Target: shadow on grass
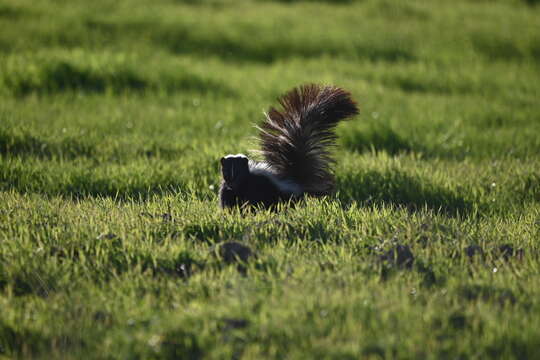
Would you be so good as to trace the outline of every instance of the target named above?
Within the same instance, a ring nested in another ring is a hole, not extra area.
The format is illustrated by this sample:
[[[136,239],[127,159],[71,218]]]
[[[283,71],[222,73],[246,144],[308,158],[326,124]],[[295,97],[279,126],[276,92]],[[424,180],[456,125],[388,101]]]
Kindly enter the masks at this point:
[[[175,194],[188,189],[185,183],[173,174],[155,174],[142,177],[138,174],[126,174],[113,177],[98,177],[90,171],[78,171],[70,173],[63,173],[39,171],[28,171],[24,169],[12,167],[0,169],[0,190],[7,191],[14,191],[22,194],[35,193],[50,196],[60,196],[74,199],[97,198],[112,198],[118,201],[143,200],[150,198],[157,194]],[[199,192],[195,191],[194,196],[203,197],[206,190],[201,188]]]
[[[51,61],[47,63],[37,65],[37,71],[29,71],[24,67],[3,74],[0,82],[8,93],[18,96],[24,96],[32,93],[43,94],[52,94],[66,92],[104,93],[109,92],[116,94],[123,93],[138,93],[146,91],[163,91],[167,93],[182,92],[216,93],[227,96],[234,96],[234,91],[224,84],[214,80],[203,78],[197,75],[186,72],[181,72],[172,76],[164,76],[158,81],[145,79],[127,67],[118,67],[106,70],[96,69],[75,64],[68,61]]]
[[[55,158],[64,159],[89,158],[105,158],[126,159],[134,157],[158,159],[172,161],[176,161],[186,154],[191,148],[184,146],[176,147],[166,146],[156,143],[146,143],[142,144],[142,148],[136,149],[133,153],[132,149],[118,149],[110,148],[106,149],[102,146],[90,143],[83,140],[72,138],[67,138],[57,141],[51,141],[42,139],[27,133],[16,134],[4,129],[0,129],[0,155],[8,157],[33,157],[41,159],[51,159]]]
[[[496,37],[489,33],[478,32],[473,34],[471,39],[474,49],[488,60],[491,61],[508,61],[530,59],[535,62],[540,62],[539,54],[540,56],[540,39],[538,38],[532,39],[527,43],[520,45],[510,38],[506,38]]]
[[[203,94],[210,93],[226,97],[231,97],[236,95],[236,92],[230,87],[219,81],[184,72],[182,74],[171,77],[162,77],[159,82],[151,85],[151,88],[165,91],[166,93],[187,92],[194,92]]]
[[[435,79],[435,80],[416,79],[411,77],[396,77],[384,80],[383,83],[392,87],[396,87],[405,92],[412,93],[428,93],[444,95],[449,94],[466,94],[474,92],[475,90],[473,86],[465,81],[454,84],[450,84],[447,82]]]
[[[373,151],[384,151],[392,155],[403,153],[416,152],[424,152],[425,149],[411,140],[405,138],[397,133],[387,125],[380,124],[368,127],[367,129],[354,129],[342,132],[339,138],[343,147],[349,150],[358,152]]]
[[[3,273],[0,279],[0,291],[4,291],[9,285],[14,296],[23,296],[32,294],[43,297],[47,296],[55,287],[55,282],[53,277],[49,276],[45,279],[29,271],[20,271],[10,277]]]
[[[217,56],[224,60],[236,62],[251,62],[270,63],[280,60],[297,57],[302,58],[314,58],[323,56],[340,57],[355,57],[368,59],[372,61],[384,61],[388,62],[411,61],[416,58],[409,50],[402,48],[372,44],[358,44],[352,49],[345,49],[339,46],[311,41],[298,41],[287,39],[269,39],[256,42],[240,39],[236,39],[222,35],[221,36],[205,37],[184,29],[177,29],[171,28],[157,36],[156,40],[174,54],[194,54],[200,56]]]
[[[27,11],[20,8],[14,7],[8,5],[2,4],[4,5],[0,5],[0,18],[8,20],[12,19],[10,20],[18,19],[23,16],[27,14]]]
[[[86,143],[74,141],[70,139],[54,143],[41,140],[29,135],[13,135],[0,131],[0,187],[0,191],[14,191],[20,193],[34,193],[52,196],[62,196],[75,199],[93,197],[103,197],[121,200],[133,200],[146,199],[158,194],[186,192],[200,198],[207,198],[210,191],[208,187],[188,185],[187,181],[217,176],[213,171],[215,159],[200,157],[194,159],[192,154],[186,157],[187,148],[172,148],[151,144],[140,149],[121,149],[109,148],[101,151],[99,145],[86,146]],[[170,161],[190,162],[185,166],[189,171],[188,175]],[[150,160],[155,166],[147,166]],[[66,162],[62,159],[77,160]]]
[[[288,3],[288,4],[299,3],[304,3],[308,2],[317,3],[325,3],[335,5],[345,4],[349,4],[354,2],[357,0],[260,0],[258,1],[265,2]]]
[[[533,202],[540,203],[540,173],[531,172],[531,173],[521,176],[516,177],[512,183],[510,188],[509,197],[516,200],[519,199],[522,203],[529,202]]]
[[[508,303],[515,304],[517,300],[516,295],[510,289],[497,287],[489,285],[467,284],[469,285],[463,285],[458,288],[457,292],[460,296],[466,300],[471,301],[476,301],[481,300],[487,302],[493,302],[497,303],[502,306]]]
[[[4,130],[0,129],[0,154],[7,156],[32,156],[40,158],[51,158],[55,157],[64,158],[89,157],[94,156],[95,150],[93,146],[75,139],[65,139],[57,143],[46,141],[35,137],[29,134],[24,134],[18,135],[10,134]]]
[[[473,205],[471,201],[459,193],[432,183],[427,180],[415,177],[396,170],[381,172],[371,170],[362,172],[350,173],[337,179],[337,185],[340,200],[344,203],[353,201],[365,204],[392,204],[413,211],[425,208],[450,215],[466,214],[472,211]]]
[[[130,257],[125,257],[126,249],[123,240],[113,234],[109,236],[84,239],[85,244],[77,243],[58,245],[44,245],[42,257],[40,261],[40,265],[31,270],[27,267],[20,267],[9,272],[5,271],[0,275],[0,291],[6,291],[7,287],[14,296],[27,296],[31,295],[45,298],[66,290],[71,284],[62,281],[66,269],[61,273],[48,270],[47,265],[52,263],[65,264],[74,271],[84,270],[87,275],[95,281],[111,280],[114,276],[133,271],[150,274],[156,277],[172,277],[186,279],[190,277],[194,271],[198,271],[204,267],[204,263],[195,258],[188,252],[184,251],[172,256],[162,257],[156,257],[153,253],[145,251],[130,251]],[[33,261],[28,258],[21,261]]]
[[[157,45],[175,54],[190,54],[198,56],[214,56],[226,61],[267,63],[292,58],[309,58],[325,56],[361,58],[376,61],[396,62],[401,61],[414,61],[416,57],[413,50],[403,45],[403,41],[393,41],[377,42],[367,39],[353,44],[349,43],[323,43],[317,38],[298,39],[284,36],[279,37],[275,35],[272,28],[266,28],[257,25],[241,24],[236,25],[243,28],[237,34],[224,32],[217,29],[211,32],[199,31],[188,24],[181,24],[167,25],[148,22],[122,23],[115,23],[99,20],[88,20],[85,25],[100,37],[116,37],[120,39],[128,33],[150,39]]]
[[[22,96],[32,93],[55,93],[69,91],[104,92],[108,90],[116,93],[129,90],[132,91],[141,91],[148,87],[148,83],[129,70],[125,69],[119,69],[110,73],[100,73],[89,69],[85,69],[69,63],[61,61],[47,64],[41,66],[37,74],[32,74],[24,71],[14,74],[8,74],[4,75],[4,86],[12,93],[17,96]]]
[[[10,324],[4,321],[0,321],[0,354],[19,357],[32,357],[44,352],[53,347],[54,340],[59,341],[66,339],[51,339],[42,334],[28,328]]]
[[[203,359],[205,354],[204,345],[200,343],[198,334],[192,331],[185,330],[185,329],[181,327],[176,329],[167,331],[163,336],[160,349],[160,355],[167,359]]]

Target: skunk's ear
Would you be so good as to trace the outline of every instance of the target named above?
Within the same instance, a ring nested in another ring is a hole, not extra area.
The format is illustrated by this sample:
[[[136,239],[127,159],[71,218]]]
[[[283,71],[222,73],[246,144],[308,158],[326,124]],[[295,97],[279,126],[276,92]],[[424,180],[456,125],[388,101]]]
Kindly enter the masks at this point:
[[[249,162],[248,158],[247,157],[243,157],[241,158],[243,162],[247,165]]]
[[[221,165],[223,166],[225,161],[225,157],[222,157],[220,160]]]

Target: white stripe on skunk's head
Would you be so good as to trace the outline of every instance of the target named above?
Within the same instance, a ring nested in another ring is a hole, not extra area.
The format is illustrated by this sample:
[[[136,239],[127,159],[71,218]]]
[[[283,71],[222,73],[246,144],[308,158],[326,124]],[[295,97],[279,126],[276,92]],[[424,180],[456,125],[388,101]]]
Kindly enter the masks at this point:
[[[224,159],[237,158],[246,158],[247,160],[247,156],[243,154],[238,154],[232,155],[234,154],[231,154],[227,155],[223,157]]]
[[[245,155],[241,154],[237,154],[235,155],[226,155],[220,159],[221,165],[222,175],[224,180],[230,188],[235,190],[239,188],[244,184],[247,179],[249,175],[249,159]]]

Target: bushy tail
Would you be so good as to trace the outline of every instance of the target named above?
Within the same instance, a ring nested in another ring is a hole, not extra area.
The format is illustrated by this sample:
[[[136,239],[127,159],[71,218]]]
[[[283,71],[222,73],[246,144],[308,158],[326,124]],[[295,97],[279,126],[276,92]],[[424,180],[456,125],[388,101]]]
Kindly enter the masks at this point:
[[[358,114],[357,104],[352,99],[350,93],[338,87],[311,84],[295,88],[279,99],[282,111],[271,107],[266,115],[266,119],[259,129],[261,150],[266,161],[279,176],[290,179],[301,185],[305,192],[315,195],[325,195],[333,192],[335,180],[331,169],[335,161],[331,156],[330,149],[335,143],[336,136],[334,130],[339,121]]]

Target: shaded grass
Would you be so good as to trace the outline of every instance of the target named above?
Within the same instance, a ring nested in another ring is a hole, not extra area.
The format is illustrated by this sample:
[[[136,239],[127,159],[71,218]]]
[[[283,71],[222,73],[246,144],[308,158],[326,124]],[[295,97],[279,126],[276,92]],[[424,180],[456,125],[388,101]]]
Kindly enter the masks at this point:
[[[11,77],[4,80],[6,87],[16,95],[25,95],[31,92],[37,92],[50,93],[66,91],[74,91],[79,90],[93,92],[104,92],[108,90],[115,92],[128,89],[134,91],[140,91],[148,85],[129,71],[119,71],[112,75],[98,75],[86,70],[80,69],[64,62],[54,64],[45,66],[34,79],[22,76],[18,78]]]
[[[27,13],[26,9],[23,9],[19,7],[7,5],[8,4],[3,4],[1,5],[0,6],[0,18],[12,19],[16,19],[20,17],[25,15]]]
[[[340,139],[341,144],[347,149],[358,152],[373,151],[383,151],[391,155],[396,155],[401,153],[418,152],[423,152],[422,147],[405,138],[397,133],[389,127],[379,123],[368,127],[363,127],[359,129],[350,130],[343,133]]]
[[[330,4],[335,5],[344,4],[348,4],[353,2],[356,0],[260,0],[263,1],[271,1],[281,3],[287,3],[308,2],[321,2]]]
[[[273,24],[240,23],[233,32],[229,28],[225,28],[221,31],[209,31],[205,29],[193,29],[201,25],[190,23],[186,24],[162,25],[142,23],[134,24],[122,24],[94,21],[90,26],[101,31],[122,34],[127,32],[152,34],[152,40],[157,45],[162,46],[175,54],[192,54],[200,57],[213,56],[226,61],[237,62],[254,62],[269,63],[290,58],[306,58],[328,56],[335,56],[391,62],[402,61],[413,61],[416,57],[405,39],[388,39],[383,42],[375,42],[366,37],[353,38],[350,42],[343,42],[337,39],[329,39],[325,45],[321,47],[320,40],[316,37],[306,37],[304,33],[298,38],[293,38],[284,33],[274,33],[281,26]],[[297,26],[286,21],[282,26],[291,27]],[[252,36],[260,40],[252,41]]]
[[[6,323],[0,323],[0,332],[2,336],[0,344],[0,352],[6,354],[37,354],[44,351],[49,348],[50,344],[59,340],[60,339],[54,339],[48,338],[38,332],[27,329],[19,329],[14,325]]]
[[[430,183],[424,179],[417,178],[395,170],[384,172],[372,171],[352,172],[339,179],[338,187],[342,201],[354,201],[365,204],[393,204],[399,207],[402,206],[412,211],[426,208],[436,212],[440,211],[452,215],[466,215],[473,210],[473,200],[464,193],[463,189],[454,191]]]
[[[148,76],[141,76],[137,68],[137,61],[127,60],[125,55],[121,54],[115,55],[107,53],[96,55],[82,51],[42,53],[32,57],[26,56],[16,56],[8,57],[4,62],[5,69],[0,76],[0,91],[17,96],[25,96],[33,93],[40,94],[51,94],[67,92],[100,93],[118,94],[123,93],[162,92],[166,93],[183,92],[215,93],[227,96],[232,95],[232,90],[220,82],[191,73],[187,70],[176,71],[174,74],[162,72]]]
[[[79,139],[65,139],[58,143],[52,143],[35,137],[29,134],[13,134],[4,130],[0,130],[0,154],[7,156],[28,156],[40,158],[50,158],[55,157],[62,158],[91,157],[95,153],[95,149],[92,143],[82,141]]]
[[[80,166],[73,168],[58,165],[51,167],[56,169],[56,173],[44,169],[27,172],[20,166],[3,166],[0,175],[3,190],[15,190],[21,192],[33,191],[45,194],[56,195],[61,195],[71,198],[98,197],[110,197],[118,199],[141,198],[143,199],[154,194],[159,194],[189,190],[184,177],[171,166],[165,166],[160,172],[151,172],[145,169],[144,162],[140,162],[127,167],[118,167],[123,171],[119,172],[110,167],[109,173],[115,173],[114,177],[104,176],[101,170],[90,163],[91,166]],[[122,180],[126,177],[130,180],[126,183]]]
[[[252,61],[268,63],[294,57],[305,58],[327,56],[336,56],[344,53],[343,48],[335,47],[331,45],[321,48],[317,41],[290,42],[284,39],[264,44],[257,43],[252,45],[244,40],[230,40],[226,38],[196,39],[196,35],[188,37],[173,33],[166,35],[164,39],[171,51],[178,54],[195,53],[201,56],[211,55],[235,62],[242,61]],[[390,62],[403,61],[410,61],[415,58],[407,49],[397,49],[392,46],[387,48],[366,44],[357,46],[349,52],[351,57],[365,58],[372,61],[386,61]],[[178,43],[170,38],[181,39]]]
[[[471,38],[474,49],[484,56],[490,61],[505,61],[530,59],[535,62],[539,61],[538,55],[540,47],[540,37],[533,38],[527,43],[519,42],[507,37],[493,37],[491,33],[483,32],[473,33],[472,40]]]
[[[123,163],[131,159],[156,159],[168,161],[181,161],[182,157],[193,150],[192,146],[179,144],[167,146],[162,143],[151,142],[140,144],[127,149],[110,142],[99,142],[94,134],[87,134],[84,130],[80,132],[80,136],[69,134],[60,138],[40,138],[23,130],[15,129],[0,129],[0,154],[7,158],[37,158],[50,160],[55,159],[75,160],[81,158],[98,162],[104,160]],[[63,132],[67,132],[64,127]]]
[[[310,27],[312,31],[306,33],[293,17],[287,16],[270,21],[248,16],[245,21],[231,23],[230,10],[225,7],[226,12],[222,17],[214,14],[196,13],[194,9],[187,10],[197,15],[198,21],[175,17],[163,19],[136,15],[126,22],[126,18],[88,17],[82,10],[84,21],[76,23],[71,22],[59,23],[40,36],[49,47],[58,47],[75,49],[82,47],[99,48],[126,40],[126,48],[141,47],[161,48],[176,54],[185,54],[204,58],[210,56],[233,62],[259,62],[264,64],[292,58],[307,58],[327,56],[363,60],[393,62],[413,61],[417,58],[416,49],[417,45],[415,39],[397,34],[387,35],[383,31],[379,35],[382,39],[373,39],[368,32],[351,33],[344,29],[337,29],[336,33],[323,31],[317,23],[310,19]],[[171,14],[177,13],[178,9],[171,9]],[[138,43],[133,44],[133,39],[137,39]],[[380,29],[384,28],[381,24],[377,24]],[[28,42],[35,41],[29,37]],[[246,9],[251,12],[252,6]],[[320,46],[323,38],[324,45]]]

